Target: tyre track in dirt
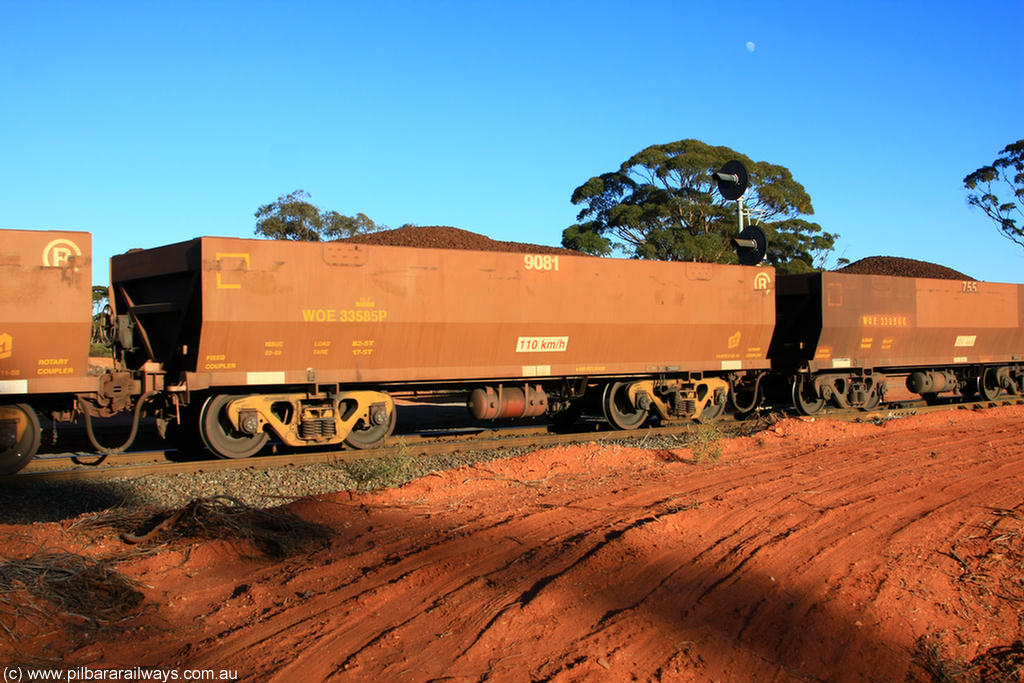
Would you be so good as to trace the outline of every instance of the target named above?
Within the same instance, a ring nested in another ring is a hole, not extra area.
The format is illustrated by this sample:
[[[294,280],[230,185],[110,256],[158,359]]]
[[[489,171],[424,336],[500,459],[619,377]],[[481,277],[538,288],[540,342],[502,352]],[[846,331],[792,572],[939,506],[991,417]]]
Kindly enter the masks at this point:
[[[993,611],[955,588],[963,570],[950,552],[953,543],[974,537],[997,509],[1019,506],[1024,497],[1024,406],[924,416],[879,425],[788,420],[759,435],[723,442],[721,461],[697,465],[690,450],[647,450],[589,445],[561,448],[430,476],[393,491],[324,496],[290,505],[299,516],[333,525],[340,533],[326,550],[270,566],[212,544],[169,558],[139,560],[134,567],[157,611],[141,616],[131,641],[103,644],[105,661],[237,668],[245,681],[586,681],[814,681],[904,683],[912,671],[911,650],[917,637],[942,631],[965,658],[1018,636],[1020,606]]]
[[[471,531],[476,540],[468,550],[461,540],[465,534],[450,542],[444,529],[431,530],[438,538],[416,539],[420,547],[408,548],[409,540],[404,532],[392,538],[375,540],[369,557],[357,556],[352,563],[374,568],[363,572],[358,582],[350,580],[329,587],[327,596],[306,606],[306,615],[297,620],[293,611],[283,613],[280,626],[272,617],[267,625],[274,629],[270,641],[276,642],[288,632],[295,641],[307,643],[315,634],[302,632],[305,627],[344,604],[358,604],[353,613],[373,610],[376,606],[376,595],[387,589],[395,589],[416,595],[439,596],[431,601],[389,606],[387,628],[378,629],[377,622],[355,619],[322,645],[329,649],[338,639],[359,642],[358,646],[342,665],[349,664],[363,652],[418,616],[431,613],[441,603],[460,591],[474,586],[481,588],[489,583],[525,594],[531,588],[524,583],[512,581],[501,576],[517,564],[550,563],[585,537],[574,529],[574,537],[534,533],[531,529],[546,529],[549,525],[543,517],[561,514],[548,507],[520,520],[510,529],[511,520]],[[216,647],[220,656],[233,653],[230,635],[221,633],[207,642]],[[493,561],[480,561],[477,547],[503,545],[509,550],[494,556]],[[241,658],[250,658],[250,648],[262,649],[267,643],[241,643],[236,650]],[[389,528],[416,530],[414,520],[396,520]],[[407,554],[394,564],[387,560],[395,555],[392,543]],[[467,580],[458,567],[472,564],[475,573]],[[308,664],[301,656],[289,668],[298,671],[306,668]],[[420,570],[429,566],[431,577],[425,578]],[[559,551],[545,551],[553,543],[559,547]],[[495,610],[509,607],[495,604]],[[473,590],[468,593],[475,596],[481,591]],[[299,583],[294,577],[290,584]]]
[[[449,619],[464,641],[436,674],[477,679],[485,661],[491,676],[507,677],[522,669],[509,647],[507,633],[521,640],[565,642],[562,653],[528,672],[524,680],[571,680],[593,669],[592,657],[581,658],[574,653],[601,651],[607,664],[626,651],[612,643],[636,641],[635,633],[654,617],[660,633],[680,617],[730,633],[731,641],[775,673],[781,653],[787,653],[789,675],[815,680],[804,668],[832,670],[850,662],[851,656],[836,651],[823,658],[816,644],[783,635],[765,642],[763,632],[791,633],[795,628],[772,629],[772,624],[823,621],[853,640],[885,645],[888,636],[879,619],[872,637],[861,619],[847,618],[837,596],[852,589],[864,594],[852,606],[867,611],[887,592],[885,582],[871,579],[885,564],[885,557],[862,558],[865,544],[889,545],[935,515],[977,500],[976,482],[1019,476],[1012,465],[985,460],[962,464],[950,476],[949,463],[925,463],[912,486],[901,473],[882,470],[864,478],[864,462],[889,456],[888,449],[869,442],[869,454],[807,474],[807,451],[785,468],[733,472],[725,492],[731,511],[712,517],[714,525],[702,525],[698,509],[688,506],[662,514],[655,511],[669,501],[650,488],[650,479],[663,479],[660,461],[633,468],[634,482],[623,490],[621,481],[611,482],[619,504],[608,505],[608,489],[578,490],[560,506],[576,513],[568,525],[562,512],[545,506],[545,496],[511,496],[521,515],[487,530],[468,527],[463,538],[426,540],[400,563],[404,573],[388,583],[401,592],[441,596],[397,611],[389,608],[386,629],[367,622],[353,628],[362,644],[327,675],[357,674],[380,666],[379,653],[391,651],[388,639],[399,640],[403,630],[420,634],[442,604],[453,603]],[[637,549],[666,543],[666,529],[653,534],[647,527],[661,521],[667,527],[684,512],[689,534],[718,537],[683,565],[677,561],[688,549],[675,543],[654,556]],[[780,496],[780,509],[766,514],[764,497],[781,483],[800,476],[813,494],[813,511],[800,512],[784,505],[791,493]],[[775,598],[777,577],[752,570],[754,564],[771,567],[792,564],[784,609]],[[828,592],[800,590],[801,583],[830,584],[819,568],[844,569],[847,575]],[[437,576],[461,576],[454,566],[471,559],[477,574],[452,586]],[[720,670],[721,676],[760,674],[748,661],[738,670],[730,658]],[[646,673],[652,677],[668,670],[690,650],[683,648]],[[350,638],[343,632],[313,650],[334,651]],[[586,585],[603,586],[599,605],[586,599]],[[779,557],[796,544],[816,550],[805,556]],[[698,500],[716,487],[698,486],[682,494]],[[874,511],[871,505],[884,498],[898,498],[901,504]],[[332,599],[338,606],[364,596],[333,593]],[[481,598],[497,585],[507,600]],[[953,534],[977,522],[980,516],[955,524]],[[602,575],[617,574],[613,596]],[[483,546],[497,563],[474,557]],[[309,670],[306,657],[295,662],[294,671]],[[403,670],[386,666],[379,675],[399,675]],[[367,609],[390,604],[384,595]],[[950,443],[958,452],[972,439]],[[760,458],[773,461],[779,455],[767,450]],[[643,559],[638,566],[623,558]],[[429,640],[412,646],[430,648]],[[418,573],[435,577],[426,583]],[[756,631],[759,641],[746,643]],[[857,488],[871,493],[850,495]],[[926,442],[912,451],[932,447]]]

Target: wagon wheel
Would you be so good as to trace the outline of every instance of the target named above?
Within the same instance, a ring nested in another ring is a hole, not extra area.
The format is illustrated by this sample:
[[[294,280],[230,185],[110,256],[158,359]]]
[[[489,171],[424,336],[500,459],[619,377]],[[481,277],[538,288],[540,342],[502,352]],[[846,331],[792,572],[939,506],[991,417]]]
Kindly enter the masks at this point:
[[[792,395],[794,405],[801,414],[806,415],[813,415],[819,412],[825,406],[825,399],[818,396],[815,390],[813,382],[809,382],[803,377],[798,377],[793,380]]]
[[[647,411],[635,406],[630,402],[628,394],[628,383],[618,382],[606,385],[602,401],[605,417],[610,424],[618,429],[629,430],[640,427],[648,417]]]
[[[721,402],[717,401],[719,395],[713,395],[710,401],[704,407],[697,419],[701,422],[706,422],[714,420],[723,414],[725,409],[727,400],[723,394],[721,397]]]
[[[41,443],[41,428],[35,412],[31,407],[25,404],[0,405],[0,457],[0,475],[8,475],[19,471],[34,457]]]
[[[984,368],[977,380],[977,386],[982,399],[986,401],[991,401],[997,398],[1001,392],[1001,388],[998,383],[996,368]]]
[[[877,409],[882,400],[882,395],[880,387],[877,383],[874,383],[871,391],[861,407],[862,410],[869,411]]]
[[[230,422],[224,409],[229,402],[236,397],[228,395],[215,395],[207,399],[200,412],[199,425],[200,435],[204,444],[211,452],[220,457],[230,459],[237,459],[249,457],[259,452],[270,439],[266,431],[255,435],[245,434],[235,429]]]
[[[349,446],[356,449],[371,449],[381,446],[387,437],[391,435],[397,422],[397,409],[393,408],[387,417],[386,421],[378,425],[367,426],[361,419],[345,438],[344,443]]]

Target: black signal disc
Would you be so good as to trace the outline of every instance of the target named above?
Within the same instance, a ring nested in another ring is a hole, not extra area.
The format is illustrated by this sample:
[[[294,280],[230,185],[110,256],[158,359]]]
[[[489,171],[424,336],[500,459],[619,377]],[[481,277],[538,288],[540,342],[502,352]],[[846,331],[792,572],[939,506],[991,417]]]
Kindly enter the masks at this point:
[[[737,245],[737,253],[739,261],[741,265],[756,265],[762,261],[766,254],[767,243],[765,234],[758,226],[747,226],[737,237],[738,240],[747,241],[751,241],[755,243],[754,247]]]
[[[718,190],[726,200],[735,200],[741,197],[747,189],[749,180],[748,173],[744,165],[740,161],[732,160],[725,163],[718,173],[738,177],[738,182],[734,182],[717,179]]]

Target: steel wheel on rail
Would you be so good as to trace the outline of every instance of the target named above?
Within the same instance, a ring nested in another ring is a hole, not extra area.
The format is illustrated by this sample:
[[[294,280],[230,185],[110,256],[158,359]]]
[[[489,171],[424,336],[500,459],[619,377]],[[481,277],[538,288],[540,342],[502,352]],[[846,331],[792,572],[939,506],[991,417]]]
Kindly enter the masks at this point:
[[[877,390],[873,390],[869,395],[861,407],[862,410],[867,411],[872,411],[878,408],[881,403],[881,395]]]
[[[698,417],[698,421],[703,422],[707,422],[715,420],[723,414],[726,408],[727,398],[724,394],[720,396],[716,395],[706,404]]]
[[[25,404],[0,405],[0,475],[9,475],[21,470],[35,455],[41,443],[41,428],[35,412],[31,407]]]
[[[385,439],[393,433],[397,420],[397,409],[393,409],[380,424],[368,425],[361,419],[344,440],[346,445],[356,449],[371,449],[383,445]]]
[[[634,406],[631,402],[628,395],[628,383],[617,382],[606,385],[603,395],[602,403],[605,417],[610,424],[618,429],[629,430],[638,428],[645,422],[648,416],[647,410]]]
[[[819,412],[825,406],[825,399],[817,395],[813,381],[808,381],[803,377],[796,377],[793,382],[792,389],[793,404],[802,415],[813,415]]]
[[[977,385],[981,398],[986,401],[991,401],[996,399],[1002,391],[998,381],[996,368],[984,368],[977,380]]]
[[[874,383],[871,391],[861,407],[862,410],[869,411],[877,409],[881,403],[882,397],[881,387],[876,383]]]
[[[265,432],[253,435],[243,433],[235,429],[230,422],[224,410],[228,403],[236,397],[229,395],[214,395],[206,400],[200,412],[199,429],[203,443],[211,452],[220,457],[230,459],[246,458],[256,454],[268,443],[269,435]]]

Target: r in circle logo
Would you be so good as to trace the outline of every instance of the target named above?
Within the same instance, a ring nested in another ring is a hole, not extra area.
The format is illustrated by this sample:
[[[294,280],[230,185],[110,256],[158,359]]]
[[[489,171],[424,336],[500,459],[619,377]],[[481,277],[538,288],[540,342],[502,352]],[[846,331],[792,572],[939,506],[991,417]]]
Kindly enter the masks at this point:
[[[76,243],[66,238],[58,238],[48,243],[43,251],[42,257],[43,265],[49,267],[62,267],[68,264],[68,263],[73,256],[81,256],[82,252]]]

